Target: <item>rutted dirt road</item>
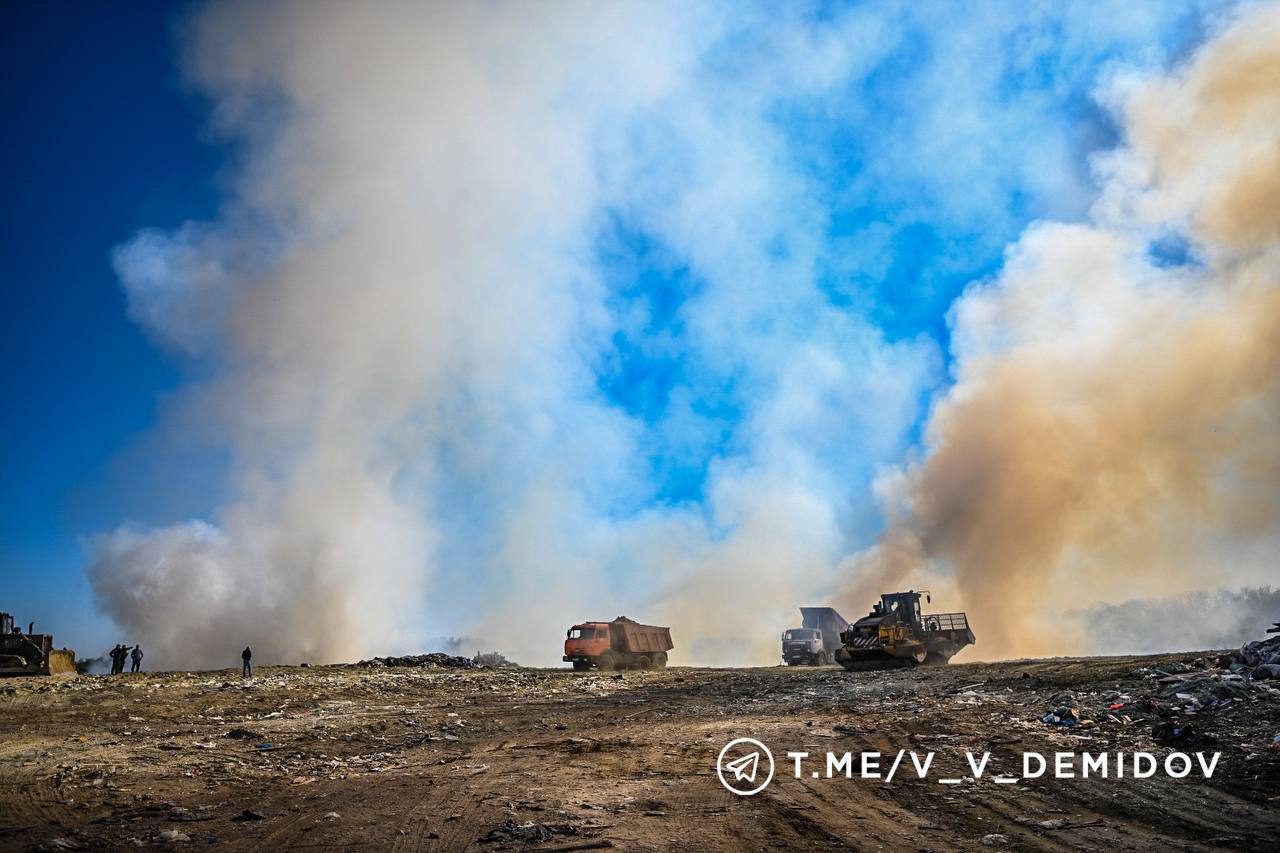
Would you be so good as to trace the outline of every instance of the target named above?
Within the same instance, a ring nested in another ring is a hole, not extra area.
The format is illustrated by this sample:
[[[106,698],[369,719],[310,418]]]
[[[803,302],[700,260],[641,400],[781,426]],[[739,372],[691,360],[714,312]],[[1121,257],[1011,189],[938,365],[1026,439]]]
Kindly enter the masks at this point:
[[[1059,659],[852,674],[835,669],[672,670],[615,674],[538,670],[267,668],[247,683],[229,672],[0,681],[0,848],[9,849],[163,848],[472,850],[832,849],[1271,849],[1280,832],[1280,693],[1263,683],[1222,689],[1210,654],[1147,658]],[[1153,742],[1152,730],[1172,708],[1211,744],[1179,749],[1223,753],[1212,779],[1048,779],[996,785],[990,774],[1019,771],[1021,752],[1147,750],[1162,759],[1174,749]],[[795,778],[786,751],[887,753],[882,773],[898,749],[937,753],[928,781],[903,772],[890,784],[855,778]],[[737,736],[754,736],[774,749],[778,775],[764,793],[741,799],[722,788],[713,769],[721,746]],[[943,786],[938,777],[965,775],[964,750],[993,753],[987,777]],[[1040,721],[1058,706],[1076,707],[1083,722],[1065,727]],[[1188,716],[1193,686],[1220,705]]]

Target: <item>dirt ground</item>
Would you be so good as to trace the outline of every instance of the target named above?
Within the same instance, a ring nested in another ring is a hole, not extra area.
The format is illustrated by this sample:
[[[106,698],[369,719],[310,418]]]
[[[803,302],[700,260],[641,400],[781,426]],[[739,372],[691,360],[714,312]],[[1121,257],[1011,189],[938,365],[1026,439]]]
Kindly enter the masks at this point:
[[[1214,710],[1179,708],[1177,720],[1211,743],[1190,749],[1223,753],[1212,779],[1043,779],[998,785],[988,777],[996,771],[1019,773],[1021,752],[1148,750],[1161,759],[1172,751],[1151,738],[1170,706],[1158,694],[1182,689],[1170,667],[1201,673],[1213,654],[1147,658],[1058,659],[849,674],[836,668],[692,669],[608,674],[547,670],[360,669],[347,667],[266,668],[247,682],[231,671],[7,680],[0,687],[0,849],[158,848],[451,850],[876,849],[1275,849],[1280,823],[1280,691],[1260,682]],[[900,749],[937,752],[930,779],[902,773],[892,782],[851,778],[795,778],[786,751],[895,753]],[[723,745],[745,735],[770,745],[778,762],[773,784],[755,797],[736,797],[719,784],[714,766]],[[992,751],[992,768],[981,779],[964,770],[963,750]],[[1050,725],[1041,720],[1059,704],[1078,706],[1078,726]],[[971,777],[953,785],[938,784],[942,775]]]

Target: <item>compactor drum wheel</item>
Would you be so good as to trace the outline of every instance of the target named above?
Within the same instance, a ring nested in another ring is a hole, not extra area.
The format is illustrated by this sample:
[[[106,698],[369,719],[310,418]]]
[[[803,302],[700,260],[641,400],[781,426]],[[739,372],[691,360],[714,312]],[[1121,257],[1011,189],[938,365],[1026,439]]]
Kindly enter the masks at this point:
[[[846,671],[853,672],[865,672],[890,670],[910,668],[918,665],[912,657],[898,658],[884,654],[853,658],[846,658],[840,662]]]

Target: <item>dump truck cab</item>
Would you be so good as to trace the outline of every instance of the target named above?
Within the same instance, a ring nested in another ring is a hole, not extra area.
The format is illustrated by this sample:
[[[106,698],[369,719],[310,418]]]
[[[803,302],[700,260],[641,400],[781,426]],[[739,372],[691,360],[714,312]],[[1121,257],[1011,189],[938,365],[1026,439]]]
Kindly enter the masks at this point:
[[[612,639],[609,628],[609,623],[601,622],[588,622],[572,626],[567,632],[564,652],[566,659],[591,658],[597,657],[612,648]]]
[[[820,662],[823,651],[822,632],[816,629],[802,628],[793,628],[784,632],[782,636],[782,652],[783,660],[786,665],[791,665]]]
[[[585,670],[594,667],[604,670],[623,669],[660,669],[666,666],[667,654],[673,647],[669,628],[642,624],[621,616],[610,622],[587,622],[576,624],[568,629],[564,646],[563,660],[572,663],[575,670]]]
[[[913,591],[885,594],[881,596],[880,608],[883,613],[893,615],[898,622],[921,624],[921,611],[920,600],[922,593]]]
[[[841,646],[840,634],[848,628],[848,623],[831,607],[801,607],[802,626],[786,630],[782,636],[782,657],[784,665],[817,665],[833,663],[835,651]]]

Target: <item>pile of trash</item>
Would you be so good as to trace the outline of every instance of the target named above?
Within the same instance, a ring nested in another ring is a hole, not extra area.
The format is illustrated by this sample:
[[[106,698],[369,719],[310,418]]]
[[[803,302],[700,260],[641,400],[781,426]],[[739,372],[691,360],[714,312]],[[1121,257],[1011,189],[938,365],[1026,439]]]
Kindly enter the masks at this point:
[[[1234,657],[1228,666],[1231,672],[1247,676],[1255,680],[1280,680],[1280,621],[1267,632],[1278,634],[1268,639],[1255,641],[1245,644]]]
[[[1203,734],[1192,724],[1175,721],[1163,721],[1153,726],[1152,733],[1152,739],[1157,743],[1163,746],[1177,748],[1193,748],[1215,744],[1217,740],[1211,736]]]
[[[1083,717],[1079,709],[1065,705],[1060,705],[1042,717],[1041,722],[1047,725],[1056,726],[1071,727],[1082,724],[1086,726],[1092,725],[1092,720]]]
[[[578,836],[582,834],[579,828],[570,824],[545,825],[531,821],[523,824],[508,820],[477,840],[482,844],[495,843],[517,843],[530,845],[552,840],[555,836]],[[609,843],[591,845],[591,847],[612,847]],[[585,846],[576,849],[590,849]]]
[[[1166,704],[1188,712],[1213,709],[1230,703],[1236,700],[1247,700],[1271,691],[1264,687],[1251,683],[1243,674],[1210,670],[1181,674],[1163,675],[1158,669],[1152,674],[1157,677],[1157,690],[1154,699],[1166,700]]]
[[[478,653],[472,658],[439,652],[415,655],[376,657],[358,662],[352,665],[360,668],[382,667],[431,667],[461,669],[518,669],[519,665],[509,660],[497,651],[483,654]]]
[[[1175,660],[1136,670],[1133,674],[1147,681],[1148,688],[1130,693],[1113,690],[1076,695],[1067,691],[1052,695],[1033,720],[1046,727],[1079,730],[1114,724],[1124,727],[1142,723],[1152,725],[1152,737],[1159,744],[1182,747],[1212,743],[1212,737],[1188,723],[1189,719],[1256,702],[1280,703],[1280,637],[1246,644],[1238,653],[1222,655],[1218,658],[1198,658],[1191,662]]]
[[[358,662],[353,666],[365,668],[376,667],[436,667],[470,669],[476,668],[477,664],[470,658],[437,652],[415,655],[376,657]]]

